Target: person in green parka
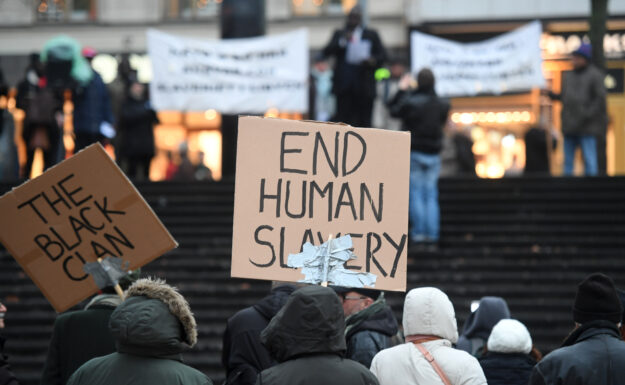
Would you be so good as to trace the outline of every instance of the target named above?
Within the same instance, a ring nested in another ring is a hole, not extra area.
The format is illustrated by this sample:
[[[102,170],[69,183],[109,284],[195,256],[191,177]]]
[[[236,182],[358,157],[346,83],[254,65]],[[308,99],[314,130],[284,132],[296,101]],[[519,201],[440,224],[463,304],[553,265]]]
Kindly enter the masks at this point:
[[[181,353],[197,343],[197,328],[195,319],[187,301],[178,291],[161,280],[139,279],[126,291],[126,298],[111,315],[109,326],[111,333],[115,339],[117,352],[90,360],[78,369],[68,381],[68,385],[132,385],[163,384],[212,385],[212,381],[201,372],[183,363]]]

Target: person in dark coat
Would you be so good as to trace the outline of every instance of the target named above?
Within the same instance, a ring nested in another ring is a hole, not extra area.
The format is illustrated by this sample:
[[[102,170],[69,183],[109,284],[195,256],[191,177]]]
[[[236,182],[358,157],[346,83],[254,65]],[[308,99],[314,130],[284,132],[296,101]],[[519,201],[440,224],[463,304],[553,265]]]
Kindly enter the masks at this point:
[[[255,384],[258,373],[276,364],[265,347],[261,344],[260,334],[286,302],[289,296],[296,288],[292,285],[284,284],[274,288],[271,293],[256,304],[240,311],[228,319],[223,338],[222,361],[227,377],[226,384],[251,385]]]
[[[126,100],[120,108],[120,119],[118,123],[118,130],[122,133],[123,139],[119,145],[120,162],[123,169],[129,178],[136,178],[142,180],[148,180],[149,176],[150,164],[155,152],[154,133],[154,125],[159,123],[156,113],[151,107],[149,102],[145,96],[145,86],[137,80],[131,82]]]
[[[487,343],[486,353],[479,360],[489,385],[527,385],[532,369],[536,365],[536,361],[530,354],[532,351],[532,340],[528,330],[521,322],[511,319],[501,319],[493,328]]]
[[[479,307],[472,313],[469,316],[465,322],[462,333],[457,342],[456,348],[467,352],[479,358],[494,326],[501,320],[510,318],[510,312],[506,302],[503,298],[486,296],[482,298],[479,303]]]
[[[345,338],[347,346],[346,357],[360,363],[369,369],[373,358],[379,351],[391,347],[401,340],[398,335],[398,323],[391,309],[386,303],[383,292],[370,289],[339,287],[332,287],[342,300],[346,326]]]
[[[569,71],[563,74],[561,95],[550,92],[549,96],[553,99],[562,101],[561,121],[564,138],[564,175],[572,175],[576,148],[581,148],[584,161],[585,175],[590,176],[597,175],[599,170],[597,140],[598,136],[605,137],[608,119],[606,105],[606,90],[604,82],[605,74],[592,64],[592,48],[590,44],[583,43],[579,48],[572,53],[571,59],[573,66],[573,71]],[[606,153],[602,151],[598,153]]]
[[[261,340],[279,364],[263,371],[259,374],[256,384],[276,385],[280,384],[299,385],[319,384],[330,385],[378,385],[377,379],[368,369],[356,362],[345,358],[346,345],[344,335],[345,323],[341,301],[332,289],[320,286],[307,286],[295,291],[284,306],[261,333]]]
[[[143,385],[151,384],[170,385],[212,385],[212,381],[201,372],[183,363],[181,353],[197,343],[197,328],[195,319],[187,301],[178,291],[161,280],[139,279],[127,290],[125,300],[116,309],[111,316],[109,324],[110,331],[115,341],[117,352],[105,356],[92,359],[78,369],[69,379],[68,385]]]
[[[17,385],[19,384],[8,363],[8,359],[4,352],[5,339],[0,334],[0,385]],[[7,308],[0,302],[0,330],[4,329],[5,325],[4,320],[7,310]]]
[[[113,122],[113,114],[111,105],[111,101],[108,90],[101,77],[94,69],[93,76],[87,87],[78,87],[73,94],[74,111],[73,112],[73,122],[75,138],[74,154],[87,146],[96,142],[105,142],[107,139],[102,130],[103,124],[107,124],[112,130]],[[93,48],[85,47],[82,52],[84,57],[91,62],[97,53]]]
[[[411,224],[409,235],[412,242],[437,242],[439,238],[440,216],[438,200],[438,189],[437,185],[441,166],[440,152],[442,148],[443,128],[446,122],[450,107],[449,101],[438,97],[434,90],[435,79],[431,70],[424,68],[417,74],[418,89],[410,90],[412,78],[409,73],[401,79],[399,86],[400,90],[388,104],[392,116],[402,119],[402,130],[411,132],[410,196],[409,203],[409,215]]]
[[[41,381],[41,385],[65,385],[73,373],[81,366],[92,358],[106,355],[115,352],[115,342],[109,331],[109,320],[112,313],[122,301],[112,286],[103,289],[103,293],[95,296],[90,300],[83,310],[72,311],[59,315],[55,322]],[[122,289],[126,289],[140,276],[140,270],[136,270],[121,279],[119,283]]]
[[[376,94],[376,85],[374,75],[375,70],[387,60],[386,52],[379,36],[375,30],[362,27],[362,12],[360,6],[354,6],[347,17],[345,28],[334,32],[329,42],[322,50],[320,59],[326,59],[331,57],[335,59],[332,91],[336,97],[336,115],[334,120],[352,125],[356,127],[371,127],[373,104]]]
[[[529,385],[565,384],[586,385],[596,384],[609,385],[625,384],[625,342],[621,338],[618,327],[622,317],[623,309],[612,279],[603,274],[595,273],[589,276],[579,284],[573,308],[573,319],[577,326],[564,342],[562,347],[553,351],[534,367],[530,379]]]
[[[550,175],[549,149],[547,141],[547,133],[542,127],[531,127],[526,133],[524,138],[525,142],[525,152],[526,160],[524,170],[524,175]],[[557,144],[554,139],[553,146]]]

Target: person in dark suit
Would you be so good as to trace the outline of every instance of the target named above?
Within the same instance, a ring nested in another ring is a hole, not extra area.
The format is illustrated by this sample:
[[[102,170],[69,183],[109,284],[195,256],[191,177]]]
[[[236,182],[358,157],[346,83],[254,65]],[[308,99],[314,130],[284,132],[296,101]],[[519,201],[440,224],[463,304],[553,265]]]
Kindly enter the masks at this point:
[[[335,120],[359,127],[371,127],[373,104],[376,94],[374,71],[386,61],[386,53],[379,36],[375,30],[362,27],[362,14],[360,6],[355,6],[348,15],[345,28],[334,31],[332,37],[321,53],[320,59],[335,58],[334,66],[333,91],[336,97],[337,105]]]

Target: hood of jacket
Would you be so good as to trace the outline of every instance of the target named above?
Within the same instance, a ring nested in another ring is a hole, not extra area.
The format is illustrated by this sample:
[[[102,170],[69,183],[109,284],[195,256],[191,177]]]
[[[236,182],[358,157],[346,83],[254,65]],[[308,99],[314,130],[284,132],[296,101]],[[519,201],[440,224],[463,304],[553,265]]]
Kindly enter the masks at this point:
[[[261,333],[261,341],[279,363],[302,355],[324,353],[344,354],[346,348],[344,333],[345,326],[342,305],[336,293],[330,288],[318,286],[307,286],[294,291],[284,306]]]
[[[494,326],[488,339],[487,344],[487,348],[488,352],[505,353],[518,353],[529,354],[532,349],[532,340],[528,330],[521,322],[513,319],[502,319]]]
[[[412,289],[407,295],[404,304],[403,321],[404,335],[430,335],[439,337],[448,340],[452,343],[456,342],[458,338],[457,324],[453,306],[446,294],[437,288],[428,287]]]
[[[502,319],[506,319],[510,318],[510,312],[504,299],[500,297],[487,297],[489,296],[481,298],[478,309],[469,315],[464,325],[462,335],[468,339],[477,337],[486,340],[489,336],[493,327]]]
[[[197,341],[197,328],[195,319],[185,298],[173,287],[168,285],[163,280],[140,279],[131,286],[126,293],[126,298],[111,315],[109,326],[111,333],[116,339],[117,348],[119,352],[145,356],[174,358],[189,347],[194,346]]]
[[[269,295],[260,300],[257,304],[253,305],[254,309],[256,310],[268,320],[274,317],[284,305],[289,297],[297,288],[293,285],[282,285],[274,288]]]

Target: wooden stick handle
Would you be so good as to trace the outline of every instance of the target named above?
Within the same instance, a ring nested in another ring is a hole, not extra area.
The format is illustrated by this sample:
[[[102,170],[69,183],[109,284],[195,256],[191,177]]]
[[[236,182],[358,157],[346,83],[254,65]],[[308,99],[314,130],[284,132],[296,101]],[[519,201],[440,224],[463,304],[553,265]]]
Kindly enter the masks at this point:
[[[333,234],[330,234],[328,238],[328,246],[327,250],[328,256],[326,263],[329,264],[329,257],[331,254],[331,242],[333,238]],[[321,286],[326,287],[328,286],[327,275],[328,274],[327,271],[329,268],[329,266],[324,266],[324,275],[325,273],[324,279],[325,279],[321,284]]]

